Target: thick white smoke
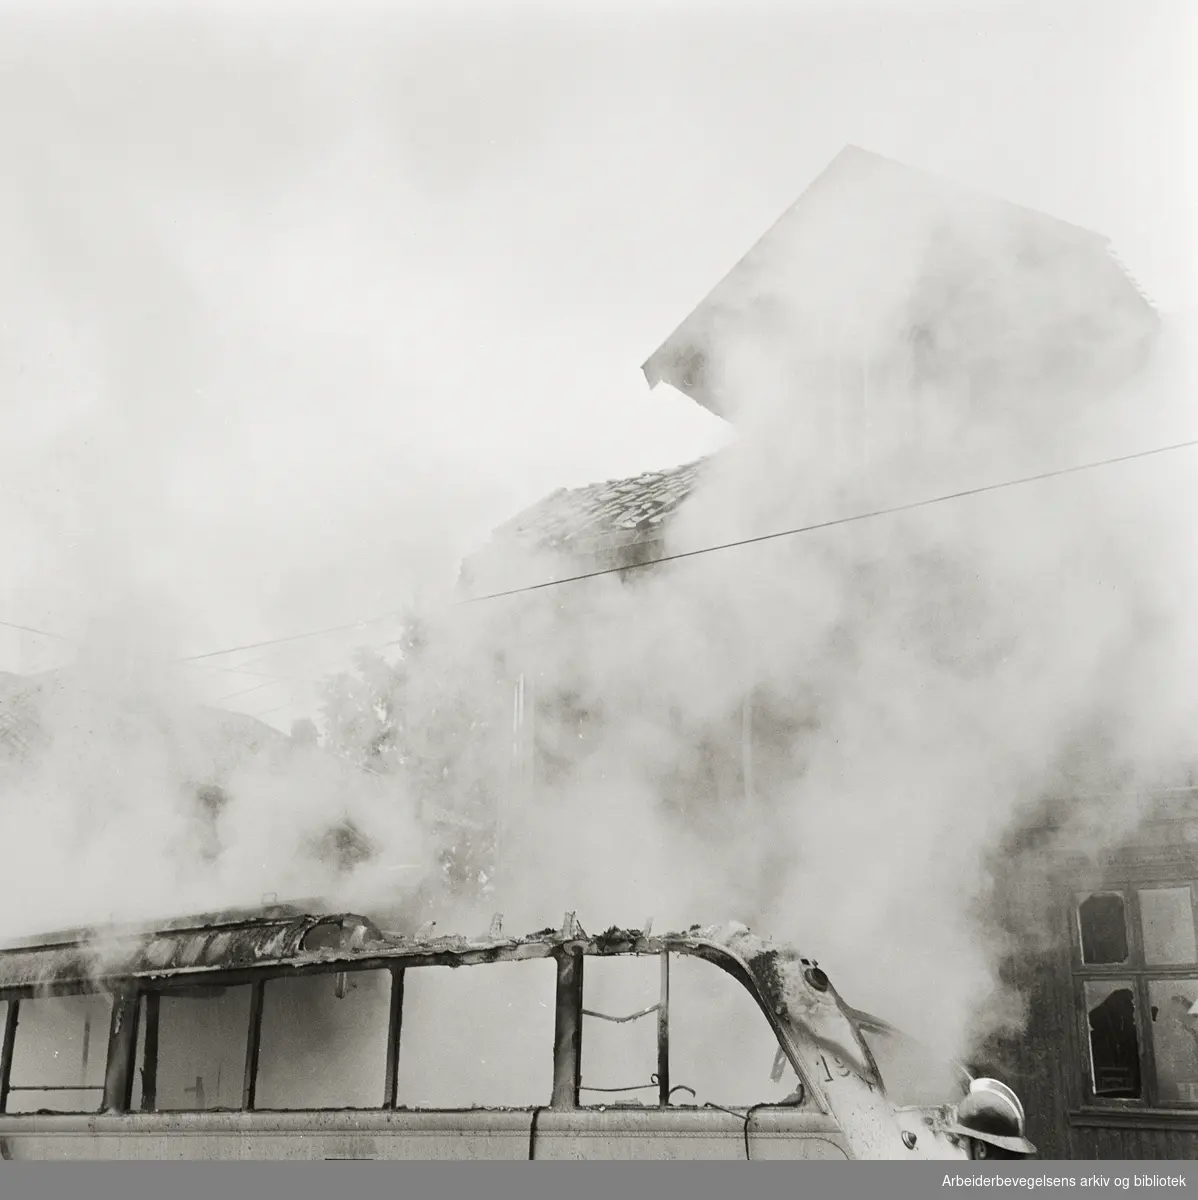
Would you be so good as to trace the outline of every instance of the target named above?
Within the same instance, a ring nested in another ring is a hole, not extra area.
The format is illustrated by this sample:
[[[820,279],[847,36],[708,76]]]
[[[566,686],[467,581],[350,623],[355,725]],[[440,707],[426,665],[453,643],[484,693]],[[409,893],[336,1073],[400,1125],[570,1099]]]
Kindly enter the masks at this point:
[[[1190,769],[1196,698],[1187,681],[1198,646],[1193,616],[1192,464],[1183,451],[673,563],[658,570],[586,580],[500,602],[475,635],[510,651],[509,666],[541,700],[540,736],[570,763],[552,781],[525,788],[499,755],[493,791],[516,796],[501,892],[504,904],[532,914],[574,907],[595,924],[741,918],[795,940],[834,970],[846,993],[952,1053],[1019,1015],[1019,998],[1001,990],[996,971],[1010,943],[987,902],[994,856],[1050,794],[1124,789],[1128,798],[1077,846],[1095,856],[1115,847],[1144,814],[1139,794]],[[1053,256],[1054,230],[967,197],[918,237],[911,198],[866,191],[841,238],[785,251],[758,267],[753,284],[776,303],[724,312],[720,384],[737,409],[739,440],[709,466],[672,528],[666,551],[682,551],[1128,453],[1189,436],[1190,330],[1168,323],[1151,362],[1134,345],[1139,301],[1122,279],[1111,280],[1101,244],[1060,230],[1068,249]],[[795,353],[793,331],[815,312],[839,322],[841,359],[874,371],[873,422],[836,443],[837,388],[820,353]],[[907,334],[921,324],[937,341],[930,369],[913,386]],[[570,573],[570,565],[544,558],[495,576],[495,585]],[[756,723],[751,797],[739,776],[744,698]],[[1049,935],[1031,901],[1019,917],[1028,939]],[[474,651],[464,652],[459,679],[487,678]],[[792,301],[795,260],[811,272]]]

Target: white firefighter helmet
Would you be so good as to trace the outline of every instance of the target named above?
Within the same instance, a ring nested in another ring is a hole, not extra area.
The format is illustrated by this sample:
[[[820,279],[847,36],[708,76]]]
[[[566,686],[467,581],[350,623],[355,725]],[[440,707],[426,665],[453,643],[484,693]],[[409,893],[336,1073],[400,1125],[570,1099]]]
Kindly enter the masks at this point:
[[[1012,1153],[1030,1155],[1036,1153],[1036,1148],[1026,1137],[1026,1121],[1023,1107],[1014,1091],[1001,1082],[991,1079],[974,1079],[971,1084],[969,1093],[957,1107],[956,1120],[948,1131],[956,1135],[987,1143]]]

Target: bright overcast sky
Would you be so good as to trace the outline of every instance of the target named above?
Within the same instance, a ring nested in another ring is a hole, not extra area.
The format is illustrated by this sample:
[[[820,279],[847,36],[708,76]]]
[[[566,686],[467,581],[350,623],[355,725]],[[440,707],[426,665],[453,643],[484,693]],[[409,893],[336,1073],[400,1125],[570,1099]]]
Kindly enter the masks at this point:
[[[550,489],[682,462],[710,450],[724,435],[721,424],[666,387],[650,394],[638,365],[847,142],[1102,231],[1165,311],[1193,306],[1198,105],[1192,80],[1198,5],[1160,2],[861,4],[560,3],[543,7],[513,1],[353,7],[328,4],[0,5],[0,256],[0,548],[5,556],[0,619],[78,634],[93,609],[138,593],[165,608],[188,653],[368,616],[404,602],[412,587],[439,577],[493,525]],[[30,665],[11,633],[0,637],[0,670]],[[309,675],[327,664],[310,644],[292,658]],[[246,698],[247,711],[265,711],[272,693]]]

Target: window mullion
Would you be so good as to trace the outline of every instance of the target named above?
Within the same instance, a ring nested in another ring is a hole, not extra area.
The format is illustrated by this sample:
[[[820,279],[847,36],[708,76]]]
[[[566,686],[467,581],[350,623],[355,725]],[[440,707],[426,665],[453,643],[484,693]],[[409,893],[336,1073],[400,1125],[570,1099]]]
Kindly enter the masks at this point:
[[[1145,970],[1145,957],[1140,902],[1140,885],[1129,883],[1127,890],[1127,922],[1129,930],[1129,965],[1136,969]]]
[[[242,1106],[245,1111],[251,1111],[255,1108],[264,993],[264,982],[259,978],[251,984],[251,998],[244,1071]]]
[[[1156,1071],[1153,1022],[1147,974],[1142,972],[1136,975],[1138,1020],[1141,1044],[1140,1050],[1143,1100],[1148,1106],[1154,1108],[1160,1106],[1159,1093]]]
[[[145,1112],[157,1112],[157,1093],[161,994],[156,991],[145,992],[145,1033],[143,1047],[142,1082],[142,1092],[141,1109]]]
[[[669,955],[664,950],[660,956],[661,963],[660,988],[657,1017],[657,1053],[659,1096],[659,1105],[663,1108],[668,1107],[670,1102],[669,1039],[669,1018],[670,984]]]
[[[0,1044],[0,1114],[6,1111],[10,1083],[16,1032],[18,1025],[21,999],[14,997],[9,1000],[3,1035],[3,1040]]]
[[[395,1109],[397,1101],[398,1075],[405,975],[403,966],[391,969],[391,985],[389,1005],[387,1044],[383,1107],[389,1110]]]
[[[136,1060],[140,998],[135,987],[126,986],[113,994],[104,1081],[102,1111],[129,1112]]]

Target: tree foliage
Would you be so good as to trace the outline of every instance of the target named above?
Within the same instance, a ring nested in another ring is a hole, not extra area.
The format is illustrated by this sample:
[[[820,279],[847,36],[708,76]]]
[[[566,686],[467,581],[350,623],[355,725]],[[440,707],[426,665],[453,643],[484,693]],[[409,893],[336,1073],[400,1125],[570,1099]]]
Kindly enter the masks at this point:
[[[455,892],[485,890],[493,877],[494,821],[499,790],[506,784],[502,736],[502,667],[481,654],[465,652],[448,630],[413,616],[390,654],[361,648],[354,657],[354,669],[325,681],[322,708],[326,748],[366,770],[394,778],[414,801],[424,825],[440,840],[443,883]]]

